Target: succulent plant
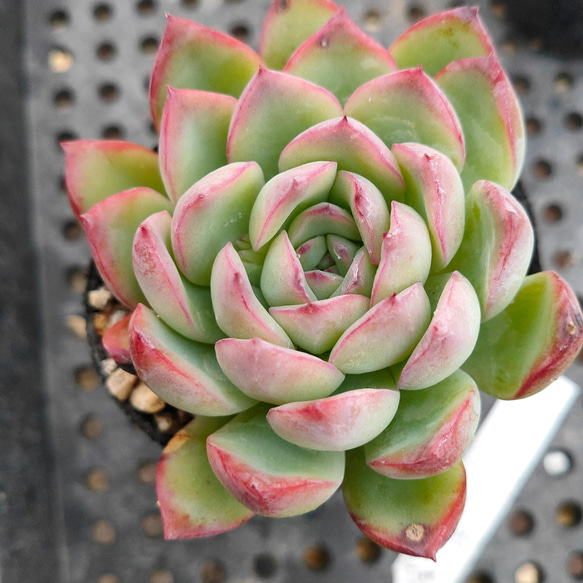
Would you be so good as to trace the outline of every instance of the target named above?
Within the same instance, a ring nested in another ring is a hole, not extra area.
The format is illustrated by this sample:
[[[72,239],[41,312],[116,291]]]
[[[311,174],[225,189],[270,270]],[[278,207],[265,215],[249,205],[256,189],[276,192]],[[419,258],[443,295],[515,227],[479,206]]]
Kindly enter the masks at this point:
[[[284,517],[312,511],[341,487],[349,512],[362,531],[383,547],[431,558],[454,531],[465,501],[465,474],[461,457],[474,435],[480,414],[480,390],[502,399],[523,398],[544,388],[570,364],[583,343],[583,319],[574,293],[554,271],[527,275],[535,238],[526,212],[509,192],[515,185],[524,159],[524,126],[519,104],[476,9],[460,8],[423,19],[386,49],[364,34],[331,0],[276,0],[267,14],[258,54],[233,37],[169,15],[151,80],[151,111],[160,135],[158,153],[133,143],[88,140],[65,143],[67,184],[72,207],[84,228],[98,269],[111,292],[133,312],[106,333],[106,346],[118,362],[132,362],[141,380],[166,402],[196,416],[168,444],[158,465],[157,492],[167,539],[213,535],[233,529],[254,516]]]

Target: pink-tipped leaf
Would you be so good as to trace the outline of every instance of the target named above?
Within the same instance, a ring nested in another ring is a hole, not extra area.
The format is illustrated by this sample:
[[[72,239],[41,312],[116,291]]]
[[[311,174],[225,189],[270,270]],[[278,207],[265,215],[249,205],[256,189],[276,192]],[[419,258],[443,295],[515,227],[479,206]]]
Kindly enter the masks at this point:
[[[266,421],[267,407],[261,405],[241,414],[207,438],[207,453],[214,472],[223,485],[243,504],[258,514],[273,517],[284,517],[305,513],[315,509],[332,496],[343,480],[345,461],[343,452],[325,452],[305,449],[292,444],[277,436]]]
[[[398,384],[399,389],[423,389],[436,384],[451,375],[465,362],[472,352],[476,343],[480,329],[480,306],[478,298],[470,282],[457,271],[449,276],[444,276],[440,279],[447,278],[429,326],[402,370]]]
[[[433,76],[451,62],[466,58],[487,56],[495,50],[492,42],[478,14],[478,8],[464,6],[429,16],[413,25],[392,44],[389,50],[401,70],[421,65],[428,74]]]
[[[419,214],[411,207],[393,200],[391,207],[389,232],[383,235],[379,266],[374,279],[371,297],[371,305],[375,305],[380,301],[402,291],[417,282],[425,283],[429,274],[432,257],[430,236],[425,222]]]
[[[393,152],[399,163],[407,185],[405,202],[416,210],[426,221],[432,243],[432,263],[431,268],[433,272],[443,270],[451,260],[459,248],[463,237],[465,216],[465,203],[464,188],[459,174],[452,162],[441,152],[420,144],[405,143],[393,145]]]
[[[140,304],[134,311],[130,325],[130,346],[133,364],[140,378],[160,397],[170,404],[180,409],[199,415],[218,416],[233,414],[253,406],[255,401],[242,393],[223,374],[217,362],[213,347],[208,345],[190,341],[177,333],[158,319],[153,311]]]
[[[265,18],[259,44],[259,53],[269,68],[281,70],[298,47],[330,19],[338,10],[336,4],[330,0],[275,0],[271,5]]]
[[[259,193],[253,206],[249,220],[249,233],[250,241],[254,250],[258,250],[275,237],[281,228],[286,228],[299,213],[312,205],[325,201],[334,182],[336,175],[337,164],[333,162],[312,162],[279,174],[268,181]]]
[[[129,325],[132,314],[129,314],[108,328],[102,336],[102,340],[103,346],[107,353],[119,364],[129,364],[131,361],[131,356],[129,342]]]
[[[279,170],[283,171],[308,162],[322,160],[332,160],[337,162],[339,170],[346,170],[362,176],[368,179],[379,188],[388,202],[393,199],[402,200],[404,189],[404,182],[397,163],[387,145],[366,126],[357,120],[345,116],[322,122],[308,129],[293,140],[284,148],[279,160]]]
[[[415,479],[424,478],[441,473],[449,469],[459,461],[472,440],[476,430],[480,415],[480,396],[476,384],[470,376],[458,369],[454,374],[432,387],[417,391],[400,391],[401,398],[398,411],[390,425],[377,437],[365,446],[367,465],[382,475],[397,479]]]
[[[227,145],[227,157],[230,162],[255,160],[261,165],[267,180],[278,173],[278,160],[283,149],[292,139],[310,127],[325,120],[338,117],[343,114],[341,105],[333,95],[323,88],[302,79],[280,72],[273,71],[261,68],[248,84],[239,101],[232,118]]]
[[[156,491],[166,540],[187,539],[211,536],[235,529],[253,516],[253,512],[240,503],[222,485],[213,473],[206,454],[206,438],[223,425],[229,419],[198,416],[174,436],[165,448],[159,461],[156,476]]]
[[[419,68],[403,70],[383,76],[368,82],[355,91],[346,104],[345,113],[365,124],[390,147],[395,143],[410,142],[424,144],[441,152],[451,159],[458,171],[464,167],[465,153],[464,137],[461,124],[452,105],[434,81]]]
[[[193,285],[181,275],[171,255],[171,218],[168,212],[162,211],[147,218],[137,229],[133,244],[133,267],[136,278],[151,307],[169,326],[186,337],[199,342],[213,343],[224,336],[215,321],[209,289]]]
[[[286,332],[295,344],[313,354],[321,354],[331,349],[336,343],[344,331],[365,314],[369,308],[370,303],[367,297],[362,295],[350,294],[312,302],[303,305],[272,307],[268,311]]]
[[[461,174],[464,185],[468,190],[477,180],[485,179],[496,183],[510,191],[516,183],[523,165],[525,152],[525,130],[521,107],[510,81],[501,66],[496,55],[493,53],[486,57],[464,59],[452,63],[443,69],[436,75],[435,80],[455,108],[463,129],[466,145],[466,163]]]
[[[288,229],[289,238],[293,246],[297,246],[319,235],[334,234],[357,241],[360,240],[360,234],[356,225],[350,213],[339,207],[328,202],[321,202],[307,209],[298,215],[291,224]]]
[[[244,340],[232,338],[228,338],[218,341],[215,346],[218,362],[226,376],[243,392],[254,399],[273,404],[284,404],[292,401],[318,399],[332,394],[340,385],[344,379],[344,375],[329,363],[313,355],[269,343],[257,338]]]
[[[463,367],[476,381],[481,390],[500,399],[517,399],[526,397],[543,389],[558,377],[573,361],[583,346],[583,318],[577,298],[566,282],[556,272],[546,271],[526,277],[515,299],[497,316],[483,323],[475,350]]]
[[[92,206],[114,194],[137,187],[148,187],[163,194],[164,188],[158,166],[158,155],[148,148],[128,142],[104,140],[77,140],[61,143],[65,153],[66,185],[70,204],[77,218],[88,211]]]
[[[167,191],[174,204],[196,182],[211,172],[227,164],[226,151],[227,136],[231,118],[237,102],[235,98],[227,95],[201,91],[168,87],[168,96],[165,104],[161,123],[159,144],[160,170]]]
[[[343,277],[337,274],[319,269],[308,271],[305,273],[306,281],[316,296],[319,301],[330,297],[335,290],[339,288],[343,281]]]
[[[285,72],[308,80],[327,89],[337,97],[343,105],[350,95],[361,85],[374,78],[396,71],[397,67],[388,50],[383,47],[359,29],[352,21],[342,7],[325,25],[302,44],[292,56],[284,68]]]
[[[286,232],[282,231],[272,242],[266,255],[261,275],[260,285],[263,296],[270,306],[303,304],[317,299],[306,282],[303,269],[295,250],[292,245]]]
[[[478,181],[472,187],[466,198],[466,222],[464,236],[461,246],[450,267],[459,271],[471,282],[480,300],[483,321],[490,319],[502,311],[512,300],[521,286],[531,261],[534,244],[534,235],[532,225],[523,207],[513,196],[500,186],[487,181]]]
[[[242,262],[232,244],[228,243],[217,255],[213,265],[211,280],[211,295],[217,323],[226,335],[235,338],[248,339],[256,337],[280,346],[291,348],[292,344],[286,333],[269,314],[256,296],[246,273]]]
[[[383,234],[389,230],[389,211],[385,199],[379,189],[367,179],[351,172],[339,171],[330,196],[331,201],[350,210],[359,231],[362,240],[374,265],[379,265]]]
[[[150,85],[150,107],[155,126],[159,127],[166,98],[168,86],[183,89],[193,89],[227,94],[238,98],[246,85],[262,64],[260,57],[248,46],[229,35],[188,20],[168,15],[166,28],[157,54]]]
[[[197,182],[182,196],[177,205],[172,219],[172,246],[175,260],[181,271],[189,280],[198,285],[209,286],[213,261],[217,253],[228,241],[233,241],[247,233],[252,206],[264,183],[261,169],[255,162],[228,164],[209,174]]]
[[[332,297],[348,294],[360,294],[370,298],[372,291],[376,270],[364,245],[356,253],[344,277],[341,285],[333,292]]]
[[[431,312],[429,300],[421,284],[417,283],[398,294],[392,296],[378,303],[344,332],[332,350],[328,361],[346,374],[358,374],[379,370],[400,362],[411,353],[423,335],[431,319]]]
[[[383,389],[362,388],[346,391],[326,398],[309,401],[293,402],[273,408],[267,413],[267,420],[275,432],[284,439],[302,447],[326,451],[342,451],[361,446],[377,436],[391,421],[396,413],[399,401],[399,392],[395,390]]]
[[[132,268],[132,251],[134,235],[138,227],[148,216],[161,211],[172,212],[172,203],[164,196],[150,188],[138,187],[111,196],[92,206],[80,219],[86,234],[92,255],[100,274],[110,291],[126,306],[133,308],[139,303],[145,303],[146,299],[140,288]]]
[[[429,478],[413,480],[398,480],[382,476],[367,466],[362,448],[346,452],[346,476],[342,488],[345,502],[352,518],[364,534],[380,545],[394,551],[435,560],[436,553],[452,535],[459,521],[465,503],[466,487],[466,476],[462,461],[446,472]]]

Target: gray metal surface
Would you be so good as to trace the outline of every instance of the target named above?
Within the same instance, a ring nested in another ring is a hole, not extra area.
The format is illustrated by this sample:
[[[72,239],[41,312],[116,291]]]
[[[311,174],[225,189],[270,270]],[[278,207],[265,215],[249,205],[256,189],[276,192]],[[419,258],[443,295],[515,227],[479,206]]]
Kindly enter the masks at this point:
[[[89,0],[29,0],[25,3],[28,130],[31,161],[32,215],[42,294],[44,384],[51,438],[42,451],[55,457],[53,501],[56,515],[49,536],[58,548],[59,575],[53,577],[39,569],[35,581],[119,583],[246,582],[390,581],[390,566],[395,554],[384,550],[379,554],[362,542],[358,529],[351,523],[338,496],[312,515],[280,521],[256,518],[238,530],[209,540],[163,542],[151,473],[161,449],[127,424],[121,412],[105,395],[91,369],[87,346],[69,328],[82,312],[80,291],[89,253],[72,217],[62,186],[63,157],[58,145],[60,139],[120,137],[152,147],[157,142],[149,120],[146,89],[155,46],[164,28],[164,11],[228,31],[235,31],[255,46],[268,1],[174,0],[109,1]],[[482,15],[494,37],[510,75],[517,82],[531,133],[522,184],[534,207],[543,266],[558,269],[583,297],[582,206],[579,194],[583,185],[583,61],[562,61],[537,52],[535,45],[518,39],[501,16],[501,5],[482,1]],[[540,464],[514,507],[527,513],[521,523],[516,517],[504,523],[477,563],[475,581],[536,583],[533,569],[520,567],[534,561],[549,581],[560,583],[577,580],[567,572],[583,549],[583,525],[575,520],[583,505],[583,406],[579,399],[553,444],[568,453],[573,464],[569,473],[552,478]],[[407,27],[413,17],[451,6],[444,0],[411,2],[387,1],[345,2],[349,14],[385,43]],[[511,530],[531,517],[534,528],[520,537]],[[567,528],[557,522],[557,510],[564,502],[569,504],[558,513],[563,525],[574,516],[574,524]],[[571,372],[580,383],[583,373],[577,367]],[[16,581],[5,571],[3,583]]]

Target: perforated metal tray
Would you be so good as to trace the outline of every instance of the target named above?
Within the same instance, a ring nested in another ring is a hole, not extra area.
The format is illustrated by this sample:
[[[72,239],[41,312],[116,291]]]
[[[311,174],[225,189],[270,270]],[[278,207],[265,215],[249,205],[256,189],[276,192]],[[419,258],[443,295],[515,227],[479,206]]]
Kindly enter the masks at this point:
[[[29,580],[83,583],[278,582],[390,582],[390,565],[396,554],[369,545],[348,517],[338,496],[311,515],[281,521],[256,517],[239,530],[209,540],[163,542],[153,483],[155,464],[161,449],[127,424],[123,415],[100,387],[86,345],[76,332],[82,312],[81,295],[89,252],[69,208],[63,188],[63,157],[57,142],[70,138],[122,138],[152,147],[156,142],[147,107],[148,77],[167,11],[235,34],[255,47],[268,0],[230,0],[28,0],[24,3],[27,124],[33,228],[42,298],[43,391],[48,412],[49,442],[36,445],[52,460],[48,498],[55,512],[51,523],[46,517],[42,527],[50,529],[57,575],[51,575],[51,560]],[[557,269],[583,297],[582,229],[583,209],[580,194],[583,184],[583,61],[558,59],[540,52],[536,41],[520,38],[504,17],[504,5],[480,1],[481,14],[500,49],[500,53],[522,100],[529,130],[528,154],[521,184],[534,209],[543,267]],[[583,468],[583,407],[580,399],[553,443],[559,453],[547,459],[548,472],[541,463],[476,566],[472,581],[532,583],[543,580],[564,583],[583,578]],[[370,33],[386,44],[418,17],[452,6],[444,0],[367,2],[345,1],[348,13]],[[25,581],[10,576],[19,570],[13,565],[2,582]],[[580,366],[570,370],[576,380],[583,380]],[[570,466],[564,474],[553,475],[562,462]],[[27,540],[16,523],[19,540]]]

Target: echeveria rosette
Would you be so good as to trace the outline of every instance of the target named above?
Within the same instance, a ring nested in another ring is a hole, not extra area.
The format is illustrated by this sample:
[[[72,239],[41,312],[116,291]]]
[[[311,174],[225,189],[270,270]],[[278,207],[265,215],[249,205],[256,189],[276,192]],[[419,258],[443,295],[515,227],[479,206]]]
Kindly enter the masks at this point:
[[[544,388],[570,364],[583,343],[583,319],[573,291],[552,271],[526,276],[535,240],[529,219],[511,193],[524,158],[524,126],[519,104],[475,9],[460,8],[421,20],[386,49],[365,35],[331,0],[276,0],[262,30],[259,55],[233,38],[188,21],[170,17],[151,79],[151,110],[160,133],[159,154],[126,142],[81,141],[66,144],[68,190],[73,208],[85,228],[97,267],[110,290],[134,312],[107,332],[104,342],[112,357],[125,365],[130,358],[141,379],[165,401],[196,416],[165,448],[158,470],[157,489],[167,539],[206,536],[234,529],[256,513],[277,518],[312,511],[341,487],[348,509],[358,526],[376,542],[400,552],[432,557],[454,530],[465,501],[465,474],[461,458],[476,430],[480,409],[479,389],[503,399],[523,398]]]

